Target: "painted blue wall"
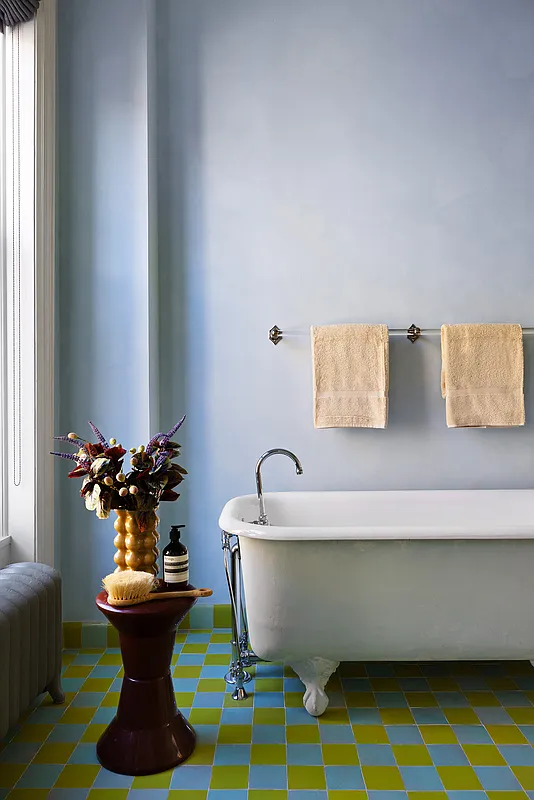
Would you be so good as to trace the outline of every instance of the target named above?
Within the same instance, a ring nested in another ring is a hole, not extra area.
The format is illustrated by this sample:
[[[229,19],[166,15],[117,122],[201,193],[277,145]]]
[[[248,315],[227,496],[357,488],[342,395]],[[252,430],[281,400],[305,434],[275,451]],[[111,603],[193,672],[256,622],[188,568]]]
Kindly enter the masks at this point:
[[[310,324],[349,321],[385,322],[392,327],[438,327],[442,322],[513,321],[534,326],[534,229],[530,221],[534,204],[534,7],[523,0],[379,0],[270,0],[264,4],[233,0],[156,0],[156,119],[148,120],[157,130],[160,419],[169,425],[182,409],[188,413],[183,462],[191,472],[181,506],[165,510],[163,532],[170,520],[187,521],[194,582],[215,587],[215,602],[225,602],[217,520],[222,504],[233,495],[253,492],[255,459],[267,448],[281,445],[297,452],[305,473],[297,479],[289,463],[273,460],[264,467],[266,490],[443,487],[528,487],[534,481],[534,428],[507,430],[447,430],[441,396],[439,339],[422,339],[415,345],[396,339],[391,344],[390,421],[388,430],[313,430],[309,343],[306,336],[289,338],[275,348],[265,338],[271,325],[305,332]],[[128,213],[141,190],[118,179],[132,167],[137,115],[135,68],[139,53],[136,14],[118,14],[124,2],[106,2],[106,14],[114,19],[103,40],[83,20],[99,3],[63,0],[60,34],[60,350],[60,429],[79,428],[90,414],[121,434],[142,435],[144,412],[129,394],[135,379],[108,346],[126,326],[110,310],[143,306],[135,264],[137,230]],[[67,576],[67,615],[73,619],[92,617],[91,597],[113,554],[108,523],[93,523],[64,479],[60,487],[63,569]],[[526,340],[527,416],[534,420],[534,347]],[[117,128],[115,103],[127,111]]]

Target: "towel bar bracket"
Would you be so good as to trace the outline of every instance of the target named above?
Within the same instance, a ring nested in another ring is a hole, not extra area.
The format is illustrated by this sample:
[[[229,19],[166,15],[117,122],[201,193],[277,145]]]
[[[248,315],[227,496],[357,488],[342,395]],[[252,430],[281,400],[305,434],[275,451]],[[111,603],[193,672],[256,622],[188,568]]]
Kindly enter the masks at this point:
[[[269,331],[269,339],[275,346],[283,339],[282,332],[276,324]]]
[[[421,329],[413,323],[407,330],[407,339],[414,344],[421,335]]]

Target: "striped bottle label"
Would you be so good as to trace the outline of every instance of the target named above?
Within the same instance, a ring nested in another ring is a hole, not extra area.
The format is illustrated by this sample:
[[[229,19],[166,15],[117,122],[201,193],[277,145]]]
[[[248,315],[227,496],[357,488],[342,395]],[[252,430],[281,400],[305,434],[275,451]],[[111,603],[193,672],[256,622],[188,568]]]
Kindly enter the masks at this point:
[[[189,583],[188,554],[177,556],[164,556],[164,581],[167,583]]]

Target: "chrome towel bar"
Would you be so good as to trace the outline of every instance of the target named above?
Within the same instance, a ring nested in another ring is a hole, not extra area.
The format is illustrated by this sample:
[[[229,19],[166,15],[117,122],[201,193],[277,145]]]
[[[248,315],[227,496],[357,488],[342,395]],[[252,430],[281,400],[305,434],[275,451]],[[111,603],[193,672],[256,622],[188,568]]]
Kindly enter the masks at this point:
[[[389,329],[389,336],[404,336],[414,344],[421,336],[437,336],[441,335],[441,328],[435,328],[421,329],[413,323],[408,329],[400,329],[393,328]],[[291,336],[295,335],[300,336],[307,335],[307,333],[301,332],[285,332],[275,325],[269,331],[268,338],[275,346],[286,336]],[[534,334],[534,328],[530,327],[527,328],[523,328],[523,335],[530,335]]]

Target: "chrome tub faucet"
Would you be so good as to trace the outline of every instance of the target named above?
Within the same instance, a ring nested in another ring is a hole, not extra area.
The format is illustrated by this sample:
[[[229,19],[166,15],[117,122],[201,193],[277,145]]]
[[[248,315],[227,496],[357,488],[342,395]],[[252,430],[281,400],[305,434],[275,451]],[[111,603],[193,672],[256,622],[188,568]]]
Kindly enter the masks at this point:
[[[276,448],[267,451],[260,457],[256,465],[255,471],[257,494],[259,502],[259,517],[254,524],[268,525],[269,523],[267,515],[265,511],[261,473],[261,467],[264,461],[268,458],[278,454],[287,456],[294,462],[296,469],[296,474],[300,476],[303,472],[301,463],[297,456],[287,449],[280,448]]]

